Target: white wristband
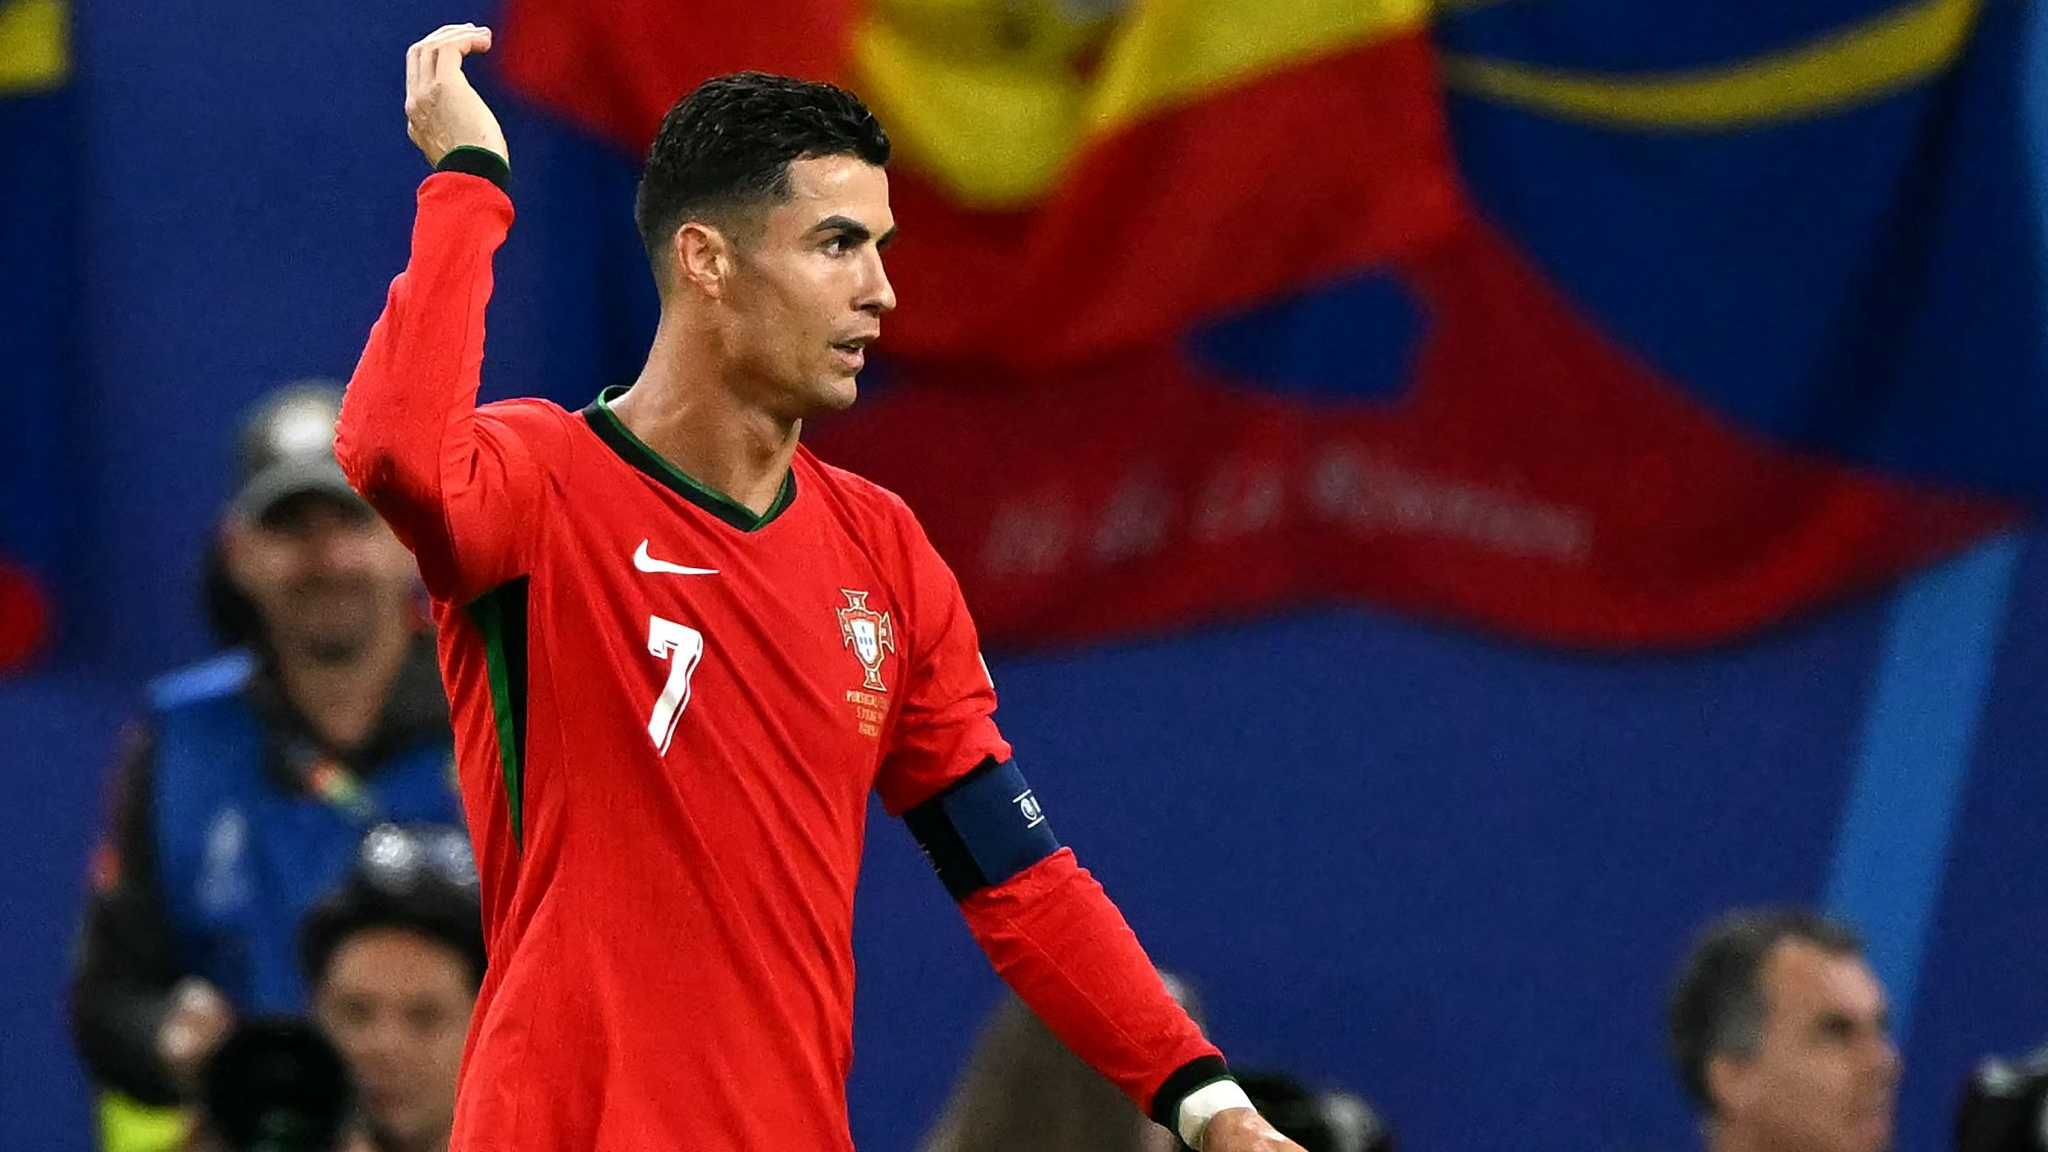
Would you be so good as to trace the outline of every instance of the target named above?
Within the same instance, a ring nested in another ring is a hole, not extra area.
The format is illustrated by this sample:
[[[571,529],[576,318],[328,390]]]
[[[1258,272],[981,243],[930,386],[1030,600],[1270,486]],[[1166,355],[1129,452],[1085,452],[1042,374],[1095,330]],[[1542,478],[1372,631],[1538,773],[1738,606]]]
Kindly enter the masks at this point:
[[[1252,1107],[1252,1102],[1236,1080],[1224,1079],[1210,1083],[1190,1093],[1179,1105],[1177,1127],[1180,1137],[1186,1144],[1200,1152],[1207,1127],[1216,1114],[1228,1109]]]

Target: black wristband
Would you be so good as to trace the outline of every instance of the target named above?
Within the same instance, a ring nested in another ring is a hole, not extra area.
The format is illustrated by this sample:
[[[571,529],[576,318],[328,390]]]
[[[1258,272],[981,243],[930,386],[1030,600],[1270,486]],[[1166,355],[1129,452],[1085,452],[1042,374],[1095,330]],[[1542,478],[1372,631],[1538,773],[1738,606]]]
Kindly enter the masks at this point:
[[[435,166],[435,172],[460,172],[487,179],[509,194],[509,165],[505,158],[486,148],[472,145],[463,145],[450,149]]]
[[[1154,1094],[1149,1114],[1153,1120],[1172,1131],[1178,1131],[1179,1111],[1181,1103],[1194,1091],[1211,1083],[1230,1078],[1226,1062],[1220,1056],[1202,1056],[1188,1062],[1171,1074]]]

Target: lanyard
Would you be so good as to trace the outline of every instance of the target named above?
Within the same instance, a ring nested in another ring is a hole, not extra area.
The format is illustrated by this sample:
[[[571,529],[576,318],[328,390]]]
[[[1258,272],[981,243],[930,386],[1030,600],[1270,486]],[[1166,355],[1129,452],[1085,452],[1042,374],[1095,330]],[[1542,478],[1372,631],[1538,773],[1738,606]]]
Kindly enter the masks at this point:
[[[296,737],[289,742],[285,750],[288,766],[307,792],[363,830],[385,821],[385,814],[382,807],[353,771],[337,758],[324,754],[309,741]]]

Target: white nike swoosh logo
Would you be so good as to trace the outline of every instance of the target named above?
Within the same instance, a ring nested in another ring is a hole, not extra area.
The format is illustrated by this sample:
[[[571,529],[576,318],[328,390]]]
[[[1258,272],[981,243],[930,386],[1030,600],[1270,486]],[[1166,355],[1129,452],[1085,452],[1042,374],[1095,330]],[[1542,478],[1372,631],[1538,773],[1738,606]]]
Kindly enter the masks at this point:
[[[716,575],[718,570],[705,568],[689,567],[653,558],[648,553],[648,540],[643,539],[633,557],[634,565],[639,571],[647,573],[662,573],[684,575]]]

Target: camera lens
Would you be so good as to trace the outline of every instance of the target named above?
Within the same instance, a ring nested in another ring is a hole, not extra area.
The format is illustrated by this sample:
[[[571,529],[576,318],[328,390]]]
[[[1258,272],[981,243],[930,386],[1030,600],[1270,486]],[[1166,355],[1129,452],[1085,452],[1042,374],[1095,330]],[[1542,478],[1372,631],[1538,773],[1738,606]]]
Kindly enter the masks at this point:
[[[222,1045],[203,1073],[201,1099],[206,1127],[232,1152],[334,1152],[339,1148],[352,1111],[352,1093],[345,1065],[331,1044],[309,1023],[295,1019],[261,1018],[246,1022]]]

